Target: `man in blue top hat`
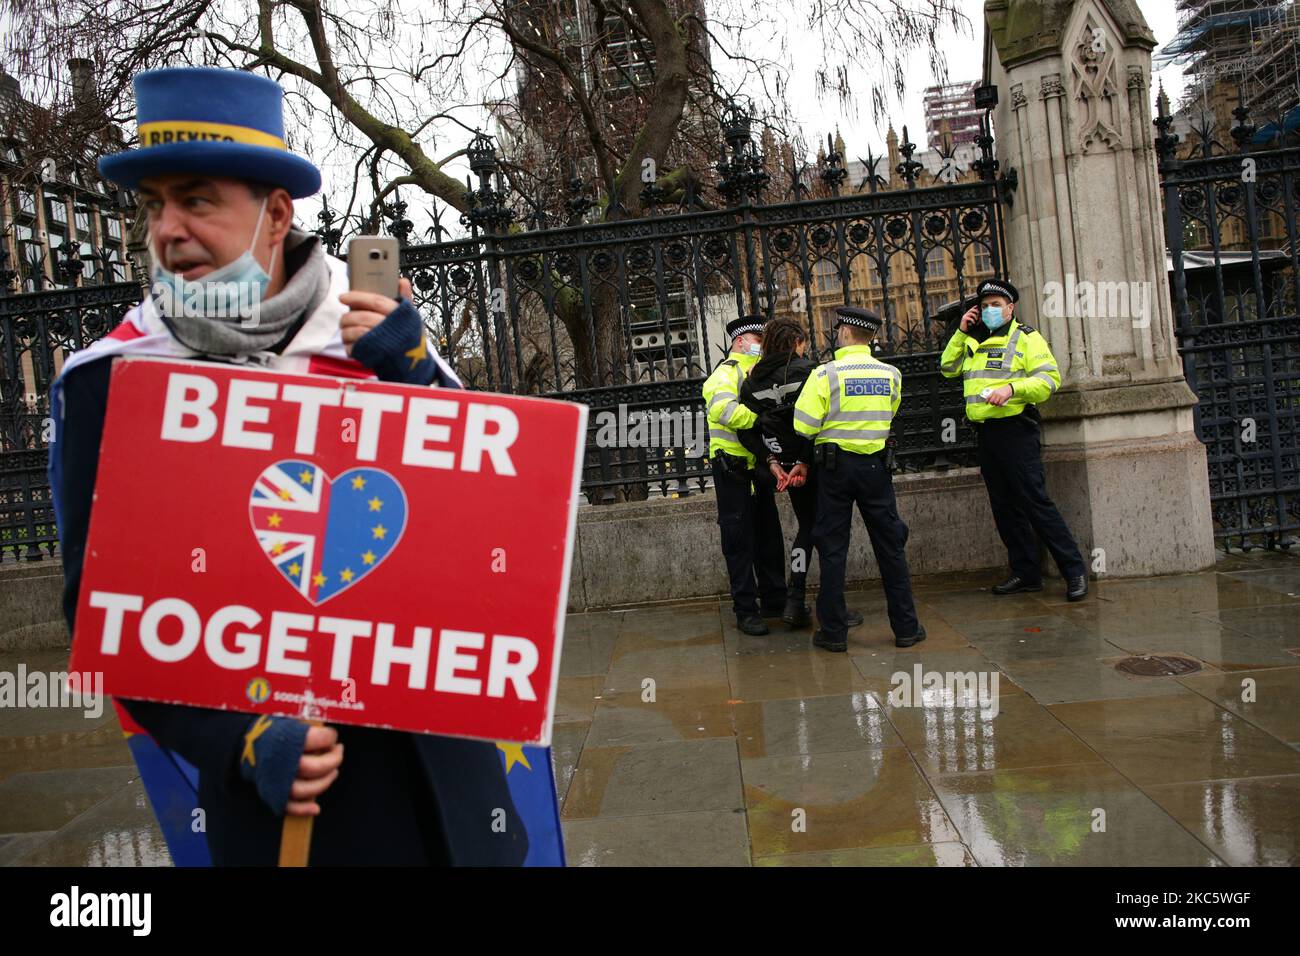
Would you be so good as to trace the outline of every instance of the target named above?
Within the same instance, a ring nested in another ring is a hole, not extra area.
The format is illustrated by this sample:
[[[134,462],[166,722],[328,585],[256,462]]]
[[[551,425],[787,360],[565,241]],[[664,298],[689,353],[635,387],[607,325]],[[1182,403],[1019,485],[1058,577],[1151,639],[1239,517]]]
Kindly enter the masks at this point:
[[[50,447],[50,473],[65,571],[64,614],[73,625],[94,488],[112,358],[121,355],[155,355],[201,361],[249,363],[280,370],[459,388],[459,379],[436,351],[411,300],[411,285],[403,278],[399,299],[348,290],[346,264],[326,255],[318,239],[293,225],[293,200],[315,194],[322,180],[314,164],[290,152],[284,140],[281,87],[255,74],[210,68],[169,68],[135,76],[140,147],[100,159],[104,177],[136,191],[147,219],[152,259],[151,293],[108,337],[69,357],[51,395],[56,431]],[[208,848],[214,864],[274,864],[285,814],[319,816],[311,844],[310,864],[520,864],[527,853],[527,838],[512,802],[497,747],[488,743],[353,727],[312,726],[293,720],[124,699],[126,711],[163,747],[179,754],[198,769],[198,803],[205,811]]]

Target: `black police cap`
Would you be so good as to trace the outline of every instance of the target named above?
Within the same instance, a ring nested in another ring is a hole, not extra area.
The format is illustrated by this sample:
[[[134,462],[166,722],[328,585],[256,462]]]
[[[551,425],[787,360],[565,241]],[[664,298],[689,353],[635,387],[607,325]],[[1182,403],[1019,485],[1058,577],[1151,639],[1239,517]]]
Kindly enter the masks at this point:
[[[1013,303],[1018,302],[1019,293],[1015,286],[1008,279],[987,279],[981,282],[977,289],[977,297],[981,299],[987,295],[1000,295],[1008,299]]]
[[[873,333],[879,330],[882,324],[882,320],[878,314],[869,309],[845,305],[836,308],[837,319],[835,325],[847,324],[861,328]]]
[[[766,320],[763,315],[747,315],[729,322],[726,327],[726,334],[729,341],[742,334],[751,333],[761,334]]]

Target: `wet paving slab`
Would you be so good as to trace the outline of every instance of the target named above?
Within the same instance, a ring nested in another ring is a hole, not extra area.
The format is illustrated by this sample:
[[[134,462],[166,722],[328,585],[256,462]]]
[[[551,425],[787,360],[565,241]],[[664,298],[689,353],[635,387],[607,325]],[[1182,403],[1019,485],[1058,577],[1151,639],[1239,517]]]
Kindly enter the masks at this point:
[[[850,632],[847,655],[813,649],[809,634],[769,619],[770,635],[755,638],[738,632],[728,599],[573,615],[567,621],[552,752],[569,864],[600,866],[696,866],[1298,865],[1300,856],[1300,556],[1256,552],[1222,557],[1215,570],[1193,575],[1095,582],[1087,601],[1071,605],[1059,580],[1034,595],[992,596],[993,572],[915,580],[917,606],[929,639],[910,649],[894,649],[878,584],[848,593],[848,603],[868,619]],[[0,865],[167,865],[169,858],[111,707],[95,716],[73,708],[0,708]],[[66,668],[66,650],[0,655],[0,671]],[[1117,671],[1117,663],[1159,655],[1183,662],[1189,673],[1150,677]]]

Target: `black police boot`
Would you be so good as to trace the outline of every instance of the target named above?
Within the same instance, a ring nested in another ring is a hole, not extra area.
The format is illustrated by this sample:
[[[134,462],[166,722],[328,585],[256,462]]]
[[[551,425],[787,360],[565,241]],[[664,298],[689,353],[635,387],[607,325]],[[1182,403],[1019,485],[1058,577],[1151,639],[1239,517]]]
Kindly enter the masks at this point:
[[[851,628],[856,627],[864,623],[865,618],[861,613],[853,610],[846,610],[846,621],[847,627]]]
[[[792,593],[788,599],[782,617],[782,621],[791,627],[798,628],[807,627],[811,622],[811,612],[809,608],[804,602],[804,595]]]
[[[1007,595],[1022,592],[1036,592],[1044,589],[1041,581],[1035,583],[1027,582],[1019,576],[1013,575],[1005,581],[991,588],[992,593],[996,595]]]
[[[806,604],[806,572],[792,572],[787,590],[787,600],[781,618],[790,627],[799,628],[808,627],[811,623],[811,610]]]
[[[1088,595],[1088,583],[1086,575],[1080,575],[1067,579],[1067,599],[1072,602],[1082,600]]]
[[[919,626],[918,632],[914,635],[908,638],[895,638],[895,647],[902,648],[910,647],[925,640],[927,635],[924,626]]]
[[[770,634],[769,629],[762,617],[757,614],[750,614],[748,615],[738,616],[738,628],[742,633],[753,636],[760,636]]]
[[[813,638],[813,644],[816,646],[832,652],[847,652],[847,642],[846,638],[842,638],[837,641],[829,638],[821,629],[817,629],[814,633]]]

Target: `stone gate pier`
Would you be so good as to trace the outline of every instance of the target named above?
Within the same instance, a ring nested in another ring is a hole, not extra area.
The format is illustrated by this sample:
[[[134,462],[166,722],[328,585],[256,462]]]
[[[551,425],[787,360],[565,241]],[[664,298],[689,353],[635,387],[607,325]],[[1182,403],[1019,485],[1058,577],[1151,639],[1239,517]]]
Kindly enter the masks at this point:
[[[1022,291],[1017,316],[1046,334],[1060,365],[1062,388],[1044,407],[1044,459],[1049,488],[1085,552],[1094,554],[1094,569],[1112,577],[1197,571],[1214,565],[1215,553],[1205,450],[1194,431],[1192,409],[1197,400],[1185,381],[1178,353],[1167,276],[1165,233],[1151,119],[1151,53],[1156,41],[1134,0],[986,0],[984,82],[998,86],[999,102],[992,114],[999,171],[1016,182],[1004,215],[1009,275]]]

